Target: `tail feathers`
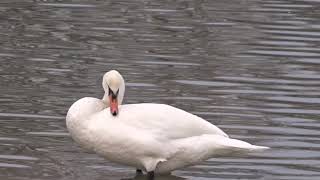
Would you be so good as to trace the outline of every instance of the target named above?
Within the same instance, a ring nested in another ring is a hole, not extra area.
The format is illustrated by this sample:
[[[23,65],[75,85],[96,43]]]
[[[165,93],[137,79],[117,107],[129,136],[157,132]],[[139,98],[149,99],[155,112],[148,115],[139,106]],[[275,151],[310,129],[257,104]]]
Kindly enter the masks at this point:
[[[269,149],[269,147],[263,146],[261,146],[253,145],[244,141],[239,140],[235,139],[227,138],[219,138],[219,144],[220,144],[222,148],[228,149],[237,152],[245,152],[250,151],[248,152],[255,151],[261,151]]]
[[[261,151],[266,150],[271,148],[265,146],[261,146],[251,145],[252,147],[251,146],[250,150],[255,151]]]

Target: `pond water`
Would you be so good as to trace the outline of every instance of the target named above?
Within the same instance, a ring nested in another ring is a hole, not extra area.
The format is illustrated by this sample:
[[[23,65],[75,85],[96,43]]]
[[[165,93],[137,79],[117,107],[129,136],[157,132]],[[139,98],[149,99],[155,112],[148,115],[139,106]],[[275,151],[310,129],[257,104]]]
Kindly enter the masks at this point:
[[[108,180],[133,179],[136,171],[132,168],[109,162],[93,153],[85,151],[72,141],[65,127],[65,115],[71,104],[78,99],[85,96],[102,97],[101,81],[103,73],[111,69],[117,69],[122,73],[127,83],[125,103],[137,103],[148,102],[169,104],[191,112],[202,117],[221,128],[232,137],[247,141],[258,145],[271,146],[271,150],[260,153],[234,157],[219,157],[211,159],[198,165],[175,171],[172,175],[161,179],[278,179],[284,180],[319,179],[320,175],[320,13],[320,1],[316,0],[193,0],[54,0],[1,0],[0,5],[0,135],[0,179],[22,180],[29,179],[85,179]]]

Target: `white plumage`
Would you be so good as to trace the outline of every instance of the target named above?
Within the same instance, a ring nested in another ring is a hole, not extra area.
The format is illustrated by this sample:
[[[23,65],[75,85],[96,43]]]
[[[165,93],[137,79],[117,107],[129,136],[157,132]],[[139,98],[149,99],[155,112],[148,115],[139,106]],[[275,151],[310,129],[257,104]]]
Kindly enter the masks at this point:
[[[157,173],[167,173],[176,169],[195,164],[215,156],[224,155],[234,152],[243,152],[267,149],[267,147],[252,145],[246,142],[229,138],[222,130],[205,120],[197,116],[177,108],[163,104],[155,104],[149,103],[120,105],[118,114],[115,116],[110,113],[109,102],[108,98],[109,94],[108,82],[113,82],[112,90],[120,89],[120,94],[117,101],[121,103],[124,91],[124,82],[121,75],[116,71],[108,71],[104,77],[103,84],[106,94],[102,100],[94,98],[88,97],[83,98],[75,102],[69,109],[66,120],[68,130],[75,141],[85,148],[92,150],[109,160],[112,161],[142,169],[148,172],[154,171]],[[115,87],[114,84],[120,84]]]

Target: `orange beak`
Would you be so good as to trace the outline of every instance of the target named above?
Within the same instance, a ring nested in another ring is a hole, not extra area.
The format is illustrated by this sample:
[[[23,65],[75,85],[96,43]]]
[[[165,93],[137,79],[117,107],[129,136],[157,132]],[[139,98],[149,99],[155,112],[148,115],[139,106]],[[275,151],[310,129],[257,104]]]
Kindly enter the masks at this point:
[[[110,96],[109,94],[110,109],[111,114],[114,116],[116,116],[119,112],[118,108],[118,104],[117,97],[111,94]]]

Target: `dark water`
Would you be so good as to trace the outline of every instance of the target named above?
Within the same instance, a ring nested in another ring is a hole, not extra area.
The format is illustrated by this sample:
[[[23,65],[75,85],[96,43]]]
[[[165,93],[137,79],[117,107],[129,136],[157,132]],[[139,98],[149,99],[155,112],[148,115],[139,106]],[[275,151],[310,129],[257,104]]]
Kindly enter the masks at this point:
[[[320,0],[219,0],[195,1],[187,0],[129,0],[125,1],[95,0],[54,1],[28,0],[1,0],[0,6],[0,179],[22,180],[29,179],[79,179],[116,180],[132,178],[135,173],[134,169],[111,163],[92,153],[84,151],[75,144],[68,135],[65,125],[65,115],[71,103],[84,96],[102,97],[101,80],[103,73],[111,69],[118,69],[126,79],[127,85],[125,103],[139,103],[143,102],[166,103],[187,110],[200,116],[219,126],[232,137],[241,139],[260,145],[271,146],[272,150],[247,156],[214,158],[195,166],[176,171],[169,177],[162,179],[272,179],[303,180],[320,178],[320,17]]]

